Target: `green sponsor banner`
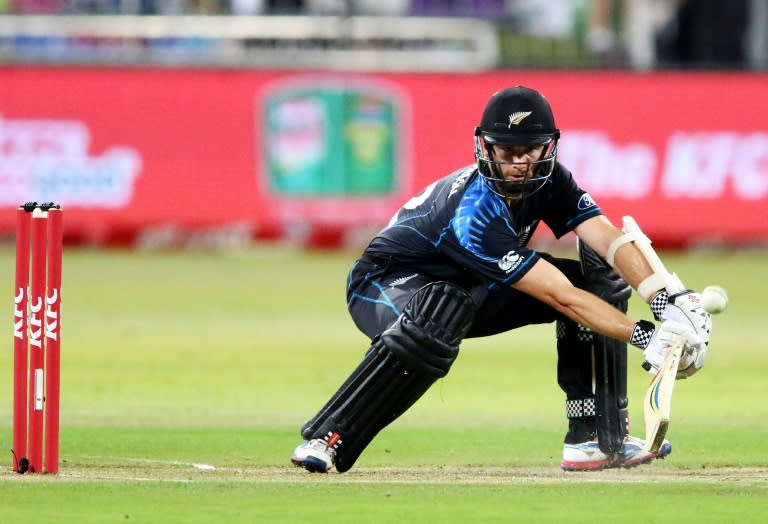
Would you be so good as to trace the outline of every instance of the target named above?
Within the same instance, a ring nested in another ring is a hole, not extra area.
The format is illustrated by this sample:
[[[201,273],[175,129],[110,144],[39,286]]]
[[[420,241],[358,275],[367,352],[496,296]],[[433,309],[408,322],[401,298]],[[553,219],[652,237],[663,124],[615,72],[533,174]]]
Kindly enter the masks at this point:
[[[269,183],[273,192],[290,195],[375,195],[390,194],[395,187],[396,141],[394,136],[397,108],[393,100],[375,89],[301,86],[277,91],[265,100],[263,146],[266,153]]]

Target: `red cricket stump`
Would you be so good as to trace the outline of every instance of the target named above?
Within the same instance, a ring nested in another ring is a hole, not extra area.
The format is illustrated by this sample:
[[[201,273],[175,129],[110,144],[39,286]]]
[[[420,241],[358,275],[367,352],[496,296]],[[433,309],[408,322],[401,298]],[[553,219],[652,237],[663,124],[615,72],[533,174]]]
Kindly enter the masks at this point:
[[[16,242],[16,266],[14,312],[14,360],[13,429],[13,470],[19,472],[20,468],[19,460],[26,457],[27,419],[26,407],[27,403],[27,365],[28,359],[27,322],[27,315],[29,280],[30,231],[31,215],[21,206],[17,211]]]
[[[45,400],[46,404],[44,424],[45,431],[44,472],[49,473],[57,473],[59,464],[59,420],[60,398],[60,360],[61,308],[62,257],[63,247],[63,220],[61,208],[53,208],[49,210],[48,227],[47,286],[45,313],[45,365],[47,380],[45,391]]]
[[[62,241],[63,232],[61,208],[53,204],[26,203],[19,210],[17,216],[16,288],[14,314],[14,399],[13,442],[14,472],[54,473],[58,472],[59,452],[60,359]]]
[[[46,268],[47,212],[38,207],[32,211],[31,244],[31,263],[28,328],[29,350],[29,361],[28,444],[29,471],[33,473],[42,471],[43,416],[44,398],[44,375],[43,323]]]

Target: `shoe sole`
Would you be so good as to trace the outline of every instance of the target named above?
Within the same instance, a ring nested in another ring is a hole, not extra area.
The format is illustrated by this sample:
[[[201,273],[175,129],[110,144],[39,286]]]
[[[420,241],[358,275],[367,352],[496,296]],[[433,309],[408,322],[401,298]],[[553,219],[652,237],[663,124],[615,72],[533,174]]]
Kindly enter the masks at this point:
[[[644,458],[641,460],[624,462],[622,465],[625,468],[631,468],[639,465],[646,464],[658,459],[662,460],[671,453],[672,449],[671,444],[667,443],[666,444],[662,444],[661,448],[654,454]]]
[[[603,461],[597,462],[577,462],[565,461],[561,462],[561,469],[568,472],[573,471],[597,471],[605,469],[611,466],[611,462],[607,460]]]
[[[647,455],[641,459],[632,460],[616,463],[607,460],[598,462],[577,462],[563,461],[560,468],[567,472],[576,471],[598,471],[613,468],[621,468],[630,469],[640,465],[647,464],[657,459],[663,459],[671,453],[671,445],[668,444],[663,446],[656,454]]]
[[[311,473],[328,473],[329,469],[325,462],[321,459],[309,456],[301,458],[296,457],[292,457],[291,461],[296,467],[300,467],[305,469]]]
[[[663,458],[657,455],[650,455],[640,459],[632,460],[628,460],[622,463],[617,465],[617,467],[622,467],[626,469],[633,468],[640,465],[647,464],[651,462],[656,459]]]
[[[649,456],[639,460],[620,462],[603,461],[599,462],[561,462],[561,468],[565,471],[598,471],[615,468],[624,468],[629,469],[652,461],[656,458],[664,458],[660,457]]]

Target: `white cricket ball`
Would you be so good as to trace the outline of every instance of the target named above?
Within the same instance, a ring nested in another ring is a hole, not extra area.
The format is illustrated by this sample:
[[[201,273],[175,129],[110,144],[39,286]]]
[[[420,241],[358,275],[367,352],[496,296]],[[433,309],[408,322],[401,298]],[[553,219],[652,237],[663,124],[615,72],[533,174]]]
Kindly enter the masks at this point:
[[[702,307],[708,312],[714,314],[722,312],[726,309],[728,302],[728,295],[726,291],[722,286],[706,286],[701,293],[701,299]]]

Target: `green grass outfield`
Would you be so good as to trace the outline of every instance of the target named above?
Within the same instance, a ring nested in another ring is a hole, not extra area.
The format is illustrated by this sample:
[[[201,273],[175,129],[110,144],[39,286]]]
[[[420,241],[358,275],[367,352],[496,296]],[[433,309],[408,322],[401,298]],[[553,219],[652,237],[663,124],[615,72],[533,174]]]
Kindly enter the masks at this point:
[[[491,338],[466,341],[450,375],[435,385],[415,407],[383,432],[348,474],[310,475],[289,465],[288,456],[299,440],[298,428],[327,399],[358,361],[367,344],[345,312],[345,274],[356,253],[303,253],[273,246],[223,254],[186,252],[144,254],[119,251],[67,250],[64,261],[61,444],[62,466],[59,476],[18,475],[11,472],[11,446],[13,249],[0,245],[0,282],[5,282],[7,322],[0,353],[0,449],[6,449],[0,480],[0,522],[104,523],[109,522],[571,522],[764,522],[768,513],[768,346],[768,254],[762,251],[666,256],[667,265],[695,289],[715,282],[728,288],[732,306],[715,320],[708,367],[692,379],[677,383],[669,437],[675,449],[667,461],[631,470],[567,474],[558,469],[565,424],[563,398],[555,379],[554,326],[535,326]],[[630,385],[634,435],[643,434],[641,399],[650,377],[640,368],[641,352],[630,352]],[[648,319],[647,308],[633,297],[631,314]]]

